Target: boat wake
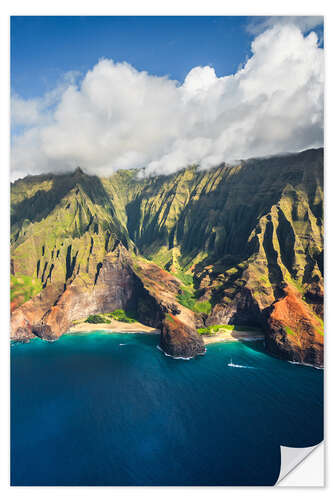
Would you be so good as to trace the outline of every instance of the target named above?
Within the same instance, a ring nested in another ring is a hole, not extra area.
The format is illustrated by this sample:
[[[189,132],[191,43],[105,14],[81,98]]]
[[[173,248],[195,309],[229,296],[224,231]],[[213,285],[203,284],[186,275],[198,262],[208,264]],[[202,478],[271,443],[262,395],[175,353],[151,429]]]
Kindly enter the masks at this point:
[[[324,370],[324,367],[322,366],[318,366],[307,363],[298,362],[294,361],[289,361],[288,359],[288,363],[295,365],[310,367],[319,370]]]
[[[160,350],[165,356],[170,357],[174,359],[181,360],[187,360],[185,361],[192,359],[191,357],[181,357],[173,356],[167,353],[158,345],[159,346],[156,346],[158,350]]]
[[[227,366],[234,368],[253,369],[257,369],[255,367],[243,365],[234,364],[231,359]]]

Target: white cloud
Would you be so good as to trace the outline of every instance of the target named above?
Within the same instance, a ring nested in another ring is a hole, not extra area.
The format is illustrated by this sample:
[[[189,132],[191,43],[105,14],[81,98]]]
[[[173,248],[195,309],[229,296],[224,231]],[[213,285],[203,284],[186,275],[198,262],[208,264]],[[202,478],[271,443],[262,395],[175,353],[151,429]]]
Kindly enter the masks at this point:
[[[11,100],[11,121],[12,127],[21,126],[29,126],[34,125],[38,123],[40,119],[39,100],[25,100],[16,95],[15,94]]]
[[[241,158],[296,151],[311,147],[321,146],[323,142],[323,91],[324,63],[323,50],[318,47],[316,34],[311,32],[306,38],[296,25],[282,23],[274,26],[256,37],[252,44],[252,56],[236,74],[218,78],[211,67],[196,67],[189,72],[182,85],[166,77],[162,78],[138,71],[128,64],[102,60],[86,74],[79,85],[70,79],[55,93],[56,99],[50,99],[50,95],[36,101],[26,101],[14,96],[13,118],[25,126],[23,133],[14,138],[12,152],[12,170],[14,178],[30,173],[65,171],[79,165],[88,173],[107,175],[118,169],[145,167],[146,174],[168,174],[193,163],[200,163],[204,168]]]
[[[11,100],[11,125],[14,130],[17,127],[29,127],[33,125],[40,125],[49,122],[52,117],[52,112],[62,98],[63,94],[70,85],[74,85],[80,76],[80,73],[76,71],[70,71],[65,73],[61,82],[59,82],[53,90],[46,93],[42,98],[30,99],[25,100],[15,93],[14,94]]]
[[[254,16],[247,27],[247,31],[253,35],[257,35],[262,32],[266,30],[275,26],[293,25],[297,27],[304,33],[308,32],[308,31],[317,27],[318,26],[323,24],[324,20],[323,16]]]

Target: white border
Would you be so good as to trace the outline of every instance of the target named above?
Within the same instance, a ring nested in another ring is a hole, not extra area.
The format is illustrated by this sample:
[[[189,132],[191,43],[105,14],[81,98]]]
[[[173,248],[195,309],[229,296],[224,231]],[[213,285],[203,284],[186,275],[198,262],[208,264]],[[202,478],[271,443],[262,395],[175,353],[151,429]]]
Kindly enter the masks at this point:
[[[304,0],[281,0],[277,2],[269,2],[261,0],[223,2],[206,0],[202,2],[171,0],[163,3],[150,0],[112,2],[96,0],[92,2],[60,0],[48,3],[36,0],[25,1],[13,0],[1,5],[0,43],[1,57],[1,104],[0,108],[1,138],[1,176],[0,189],[2,242],[0,246],[2,271],[1,276],[1,322],[2,330],[0,334],[1,401],[2,405],[0,434],[0,490],[3,498],[16,498],[22,495],[27,500],[48,497],[48,500],[61,496],[73,498],[89,498],[93,495],[117,498],[134,496],[139,499],[158,498],[182,498],[186,495],[191,495],[191,500],[208,495],[213,498],[235,493],[245,494],[250,499],[267,498],[267,494],[278,495],[283,492],[284,498],[293,498],[299,494],[303,498],[330,494],[330,477],[326,478],[326,489],[299,488],[298,490],[285,488],[231,488],[201,488],[197,487],[185,488],[104,488],[100,487],[70,488],[9,488],[9,353],[8,342],[9,320],[8,280],[9,276],[9,256],[8,239],[5,232],[9,235],[9,59],[9,15],[200,15],[325,15],[325,52],[330,51],[329,40],[331,25],[331,1],[319,0],[312,2]],[[328,224],[332,207],[333,176],[329,159],[329,143],[327,139],[325,147],[326,235],[326,332],[330,323],[330,313],[327,306],[332,291],[329,280],[331,266],[328,251],[331,235]],[[328,112],[330,108],[330,96],[326,91],[326,139],[329,135],[330,123]],[[326,89],[332,89],[331,68],[326,55]],[[329,332],[325,338],[326,366],[329,367],[328,344]],[[331,461],[328,447],[326,455],[326,471],[330,469]],[[326,399],[325,411],[327,424],[329,420],[329,403]],[[328,440],[329,428],[326,426],[324,439]],[[326,368],[326,386],[328,377],[329,368]],[[314,467],[321,467],[320,459]]]
[[[278,487],[322,487],[325,483],[325,452],[324,441],[318,445],[311,448],[310,452],[306,456],[291,472],[283,477],[277,484]]]

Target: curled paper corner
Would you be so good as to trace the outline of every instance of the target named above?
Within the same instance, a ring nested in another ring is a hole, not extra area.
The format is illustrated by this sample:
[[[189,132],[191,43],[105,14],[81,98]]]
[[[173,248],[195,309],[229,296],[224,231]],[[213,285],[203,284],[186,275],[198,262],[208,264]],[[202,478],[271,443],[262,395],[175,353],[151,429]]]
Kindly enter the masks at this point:
[[[275,485],[283,486],[280,484],[284,478],[298,466],[302,462],[316,449],[324,442],[321,442],[314,446],[302,448],[290,447],[280,446],[281,458],[281,462],[280,473],[276,483]]]

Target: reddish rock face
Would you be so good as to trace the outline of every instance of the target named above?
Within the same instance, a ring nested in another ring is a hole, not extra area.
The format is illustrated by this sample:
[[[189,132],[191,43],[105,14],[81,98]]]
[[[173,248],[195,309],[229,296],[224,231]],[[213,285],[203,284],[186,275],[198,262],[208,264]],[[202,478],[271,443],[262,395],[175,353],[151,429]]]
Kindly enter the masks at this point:
[[[202,338],[197,333],[195,329],[186,325],[175,316],[169,313],[164,320],[162,325],[161,340],[160,344],[163,351],[167,354],[174,357],[178,357],[191,358],[205,353],[205,347]]]
[[[163,325],[161,339],[161,346],[165,352],[173,356],[186,357],[192,357],[205,352],[203,343],[194,326],[195,320],[193,313],[178,304],[175,297],[179,290],[179,281],[170,274],[154,264],[142,261],[135,271],[132,260],[126,249],[120,245],[115,252],[109,254],[103,261],[96,283],[88,285],[78,276],[68,285],[64,291],[47,287],[42,293],[15,310],[12,314],[12,330],[11,337],[15,340],[27,340],[36,336],[49,340],[55,340],[69,329],[75,320],[81,319],[91,314],[111,312],[116,309],[125,309],[129,306],[134,306],[142,323],[159,328]],[[178,315],[180,319],[174,318],[171,325],[164,317],[169,314]]]
[[[313,364],[319,366],[323,366],[323,343],[324,339],[322,322],[311,309],[309,305],[304,302],[300,293],[293,287],[289,285],[284,288],[285,296],[274,303],[268,318],[268,330],[266,336],[266,346],[268,351],[285,359],[298,362]]]
[[[38,323],[56,301],[62,292],[61,288],[50,285],[39,294],[16,309],[11,314],[11,340],[23,340],[35,337],[32,331],[32,326]]]
[[[12,315],[12,337],[17,339],[22,328],[26,331],[25,336],[30,337],[34,335],[47,339],[55,339],[67,331],[75,320],[86,317],[91,314],[108,312],[118,309],[124,309],[131,300],[135,289],[135,276],[130,266],[130,262],[121,249],[115,254],[109,256],[104,260],[97,280],[95,284],[86,285],[80,277],[75,278],[71,283],[67,285],[66,289],[58,294],[43,293],[33,299],[14,311]]]
[[[33,325],[33,333],[44,338],[57,338],[69,329],[74,321],[86,317],[91,314],[108,312],[118,309],[125,309],[127,305],[132,297],[134,289],[134,275],[128,264],[122,260],[110,261],[107,257],[103,262],[99,276],[96,284],[89,286],[84,286],[81,279],[77,278],[68,286],[59,299],[50,309],[37,324]]]
[[[12,184],[11,275],[35,277],[43,288],[40,294],[23,305],[26,295],[15,289],[12,307],[12,339],[28,339],[35,335],[45,338],[56,338],[67,330],[73,321],[94,313],[109,312],[117,308],[135,310],[139,321],[162,330],[161,341],[167,353],[194,352],[202,348],[195,329],[214,324],[230,324],[266,327],[266,349],[278,357],[321,365],[323,357],[322,317],[323,313],[323,149],[317,149],[294,155],[252,160],[233,167],[223,165],[205,172],[190,167],[177,175],[137,182],[130,172],[105,179],[85,175],[79,170],[69,175],[31,176]],[[188,274],[190,269],[194,296],[198,302],[209,302],[208,307],[183,307],[177,299],[187,281],[182,273]],[[171,269],[184,279],[184,283],[151,261],[160,262],[167,270]],[[284,288],[286,283],[292,283],[302,291],[302,296],[292,287]],[[52,234],[56,228],[57,240],[56,245]],[[164,320],[174,316],[174,324]]]

